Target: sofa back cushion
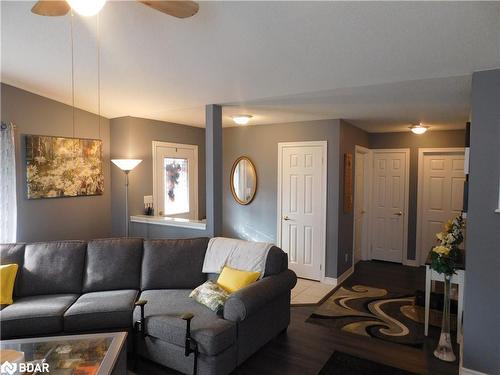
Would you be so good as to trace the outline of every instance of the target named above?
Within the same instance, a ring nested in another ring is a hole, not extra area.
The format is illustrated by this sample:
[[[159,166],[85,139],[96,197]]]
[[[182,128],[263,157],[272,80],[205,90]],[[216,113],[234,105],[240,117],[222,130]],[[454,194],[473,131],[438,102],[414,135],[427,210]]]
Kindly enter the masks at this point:
[[[286,253],[281,249],[275,246],[273,246],[269,251],[266,261],[264,277],[267,276],[278,274],[288,269],[288,257]]]
[[[209,238],[195,238],[193,239],[185,239],[175,240],[171,239],[155,240],[145,240],[144,245],[144,254],[142,266],[141,290],[161,289],[193,289],[200,285],[206,281],[206,275],[202,273],[202,268]]]
[[[48,294],[77,293],[81,293],[82,287],[83,270],[85,261],[85,257],[86,243],[82,241],[56,241],[52,242],[44,242],[29,244],[25,247],[23,264],[20,269],[18,293],[22,296],[28,296]]]
[[[139,238],[112,238],[104,239],[92,240],[88,242],[87,249],[86,263],[84,277],[83,292],[88,292],[126,289],[139,289],[140,281],[141,262],[143,249],[143,239]]]
[[[17,264],[19,267],[14,285],[14,289],[13,293],[14,297],[19,295],[19,284],[18,280],[20,279],[19,273],[20,274],[24,259],[25,245],[21,243],[19,244],[0,244],[0,265]]]

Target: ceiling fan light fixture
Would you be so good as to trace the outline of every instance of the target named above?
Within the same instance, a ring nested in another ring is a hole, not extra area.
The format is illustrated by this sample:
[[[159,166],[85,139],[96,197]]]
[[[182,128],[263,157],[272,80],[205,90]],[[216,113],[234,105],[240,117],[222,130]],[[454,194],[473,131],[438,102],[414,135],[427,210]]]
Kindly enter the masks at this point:
[[[249,115],[237,115],[232,118],[235,123],[239,125],[247,125],[253,116]]]
[[[73,10],[77,13],[83,16],[93,16],[97,14],[104,6],[107,0],[67,0],[68,3]]]
[[[411,131],[415,134],[420,135],[426,133],[429,128],[429,126],[425,126],[421,123],[417,125],[413,125],[409,127]]]

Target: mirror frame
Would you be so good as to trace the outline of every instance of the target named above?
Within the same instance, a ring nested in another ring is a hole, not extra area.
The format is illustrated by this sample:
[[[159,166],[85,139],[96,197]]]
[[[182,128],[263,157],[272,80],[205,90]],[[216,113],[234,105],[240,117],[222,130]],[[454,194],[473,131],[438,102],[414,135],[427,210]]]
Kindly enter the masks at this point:
[[[230,180],[229,182],[232,195],[236,202],[240,204],[241,205],[247,205],[251,203],[253,201],[257,191],[258,181],[257,173],[255,165],[249,157],[245,156],[239,156],[233,164],[231,169],[230,176]],[[247,201],[242,201],[237,195],[233,185],[233,178],[235,170],[238,164],[241,160],[245,160],[249,162],[253,168],[255,175],[255,187],[253,192],[249,200]]]

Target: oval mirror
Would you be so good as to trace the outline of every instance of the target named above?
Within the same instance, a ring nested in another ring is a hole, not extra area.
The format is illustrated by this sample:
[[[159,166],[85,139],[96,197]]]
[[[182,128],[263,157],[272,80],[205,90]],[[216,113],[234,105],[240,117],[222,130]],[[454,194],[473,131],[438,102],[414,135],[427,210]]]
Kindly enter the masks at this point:
[[[242,156],[235,161],[232,167],[230,179],[230,186],[233,197],[239,204],[246,205],[252,201],[255,195],[257,186],[257,178],[255,166],[248,157]]]

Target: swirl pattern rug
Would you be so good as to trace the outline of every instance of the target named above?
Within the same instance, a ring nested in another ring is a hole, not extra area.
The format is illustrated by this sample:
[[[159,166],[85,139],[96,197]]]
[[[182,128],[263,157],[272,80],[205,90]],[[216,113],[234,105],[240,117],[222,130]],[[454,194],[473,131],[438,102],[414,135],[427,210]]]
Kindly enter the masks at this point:
[[[362,285],[355,285],[351,287],[341,287],[320,306],[314,312],[306,321],[312,323],[328,327],[334,330],[338,330],[361,336],[370,337],[415,347],[422,347],[424,342],[423,325],[410,318],[408,312],[413,306],[415,297],[397,295],[386,290]]]

